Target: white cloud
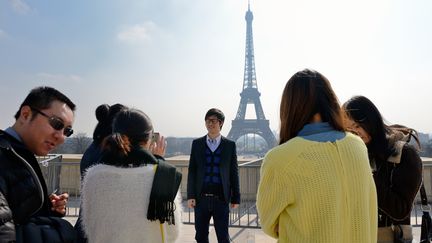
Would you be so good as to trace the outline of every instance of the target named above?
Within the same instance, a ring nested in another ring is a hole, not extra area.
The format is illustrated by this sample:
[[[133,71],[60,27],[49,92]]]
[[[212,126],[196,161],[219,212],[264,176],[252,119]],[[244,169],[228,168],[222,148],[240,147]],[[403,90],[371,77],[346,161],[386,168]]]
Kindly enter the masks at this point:
[[[132,43],[147,41],[150,41],[153,34],[156,30],[157,28],[156,24],[150,21],[149,21],[139,25],[135,25],[125,28],[124,30],[117,34],[117,37],[120,41]]]
[[[10,0],[10,2],[12,6],[15,11],[21,14],[26,14],[31,11],[31,9],[29,5],[27,4],[22,0]]]
[[[36,75],[38,80],[49,82],[64,83],[68,83],[72,82],[75,83],[79,83],[83,80],[80,76],[76,75],[71,75],[57,74],[43,73],[39,73]]]

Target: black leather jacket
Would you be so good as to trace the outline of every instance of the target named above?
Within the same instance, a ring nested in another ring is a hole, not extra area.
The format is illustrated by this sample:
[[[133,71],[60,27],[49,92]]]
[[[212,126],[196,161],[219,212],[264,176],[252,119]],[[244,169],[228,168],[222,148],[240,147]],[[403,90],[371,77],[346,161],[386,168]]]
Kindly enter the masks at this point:
[[[12,213],[6,200],[6,199],[2,193],[0,191],[0,242],[7,242],[14,241],[15,239],[15,226],[12,219]]]
[[[23,144],[5,132],[0,130],[0,242],[9,242],[15,240],[15,226],[24,222],[33,216],[63,216],[55,212],[51,211],[51,203],[48,197],[47,188],[41,171],[38,163],[33,153],[28,150]]]
[[[374,179],[376,184],[378,200],[378,226],[380,227],[391,226],[391,224],[401,224],[410,225],[410,215],[415,197],[419,190],[422,180],[422,161],[414,147],[405,143],[402,149],[400,160],[395,163],[387,161],[376,161],[377,169],[374,173]]]

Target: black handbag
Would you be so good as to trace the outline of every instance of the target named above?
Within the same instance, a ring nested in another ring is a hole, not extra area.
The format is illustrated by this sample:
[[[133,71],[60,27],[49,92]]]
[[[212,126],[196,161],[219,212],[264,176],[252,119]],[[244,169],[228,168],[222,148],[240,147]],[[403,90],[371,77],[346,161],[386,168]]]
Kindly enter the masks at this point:
[[[424,187],[424,184],[422,184],[420,190],[421,201],[423,214],[422,218],[421,231],[420,242],[423,243],[430,243],[432,238],[432,220],[430,214],[430,206],[428,205],[428,201],[426,191]]]
[[[67,221],[61,218],[57,217],[46,217],[41,216],[30,218],[26,223],[17,225],[16,228],[16,243],[43,243],[47,242],[54,243],[72,243],[76,242],[77,237],[76,232],[71,224]]]

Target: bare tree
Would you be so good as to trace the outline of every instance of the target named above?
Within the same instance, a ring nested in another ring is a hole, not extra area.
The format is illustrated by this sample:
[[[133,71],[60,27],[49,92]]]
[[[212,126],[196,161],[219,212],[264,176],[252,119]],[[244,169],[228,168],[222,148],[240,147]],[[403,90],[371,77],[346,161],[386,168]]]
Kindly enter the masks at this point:
[[[73,138],[73,144],[74,150],[73,148],[74,153],[79,154],[83,154],[90,144],[91,144],[92,140],[90,137],[87,137],[86,133],[77,133]]]

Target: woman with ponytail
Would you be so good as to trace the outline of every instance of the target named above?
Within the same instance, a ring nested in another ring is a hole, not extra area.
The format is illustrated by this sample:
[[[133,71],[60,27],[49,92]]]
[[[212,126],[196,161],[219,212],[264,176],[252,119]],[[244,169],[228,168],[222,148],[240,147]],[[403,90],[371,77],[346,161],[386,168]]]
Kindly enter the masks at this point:
[[[177,172],[175,167],[164,161],[163,157],[166,145],[163,135],[156,141],[152,142],[153,128],[150,118],[143,112],[136,109],[124,108],[115,116],[112,126],[112,134],[106,137],[102,142],[103,153],[99,164],[89,168],[85,174],[82,187],[82,206],[83,210],[82,221],[84,231],[89,241],[93,243],[104,242],[175,242],[179,232],[181,206],[178,194],[178,190],[181,180],[181,173]]]
[[[125,106],[118,103],[111,106],[107,104],[102,104],[97,107],[95,111],[95,115],[98,122],[94,130],[93,135],[93,141],[84,153],[80,163],[80,168],[81,176],[83,175],[85,170],[89,167],[96,164],[99,160],[101,156],[102,148],[102,143],[105,137],[111,134],[112,130],[112,123],[115,116],[121,109],[125,108]]]
[[[124,105],[118,103],[111,106],[107,104],[102,104],[97,107],[95,111],[95,115],[98,122],[94,130],[93,135],[93,142],[89,146],[84,153],[80,162],[80,168],[81,180],[85,172],[88,168],[98,163],[102,155],[102,143],[105,137],[112,133],[112,123],[115,116],[121,109],[126,108]],[[85,236],[84,232],[82,228],[81,218],[82,210],[81,205],[80,210],[79,216],[76,223],[74,227],[76,231],[78,236],[77,243],[86,243],[88,242]]]

